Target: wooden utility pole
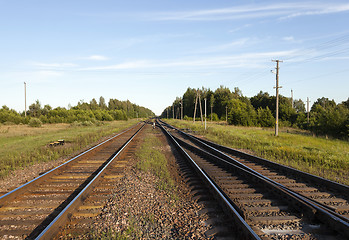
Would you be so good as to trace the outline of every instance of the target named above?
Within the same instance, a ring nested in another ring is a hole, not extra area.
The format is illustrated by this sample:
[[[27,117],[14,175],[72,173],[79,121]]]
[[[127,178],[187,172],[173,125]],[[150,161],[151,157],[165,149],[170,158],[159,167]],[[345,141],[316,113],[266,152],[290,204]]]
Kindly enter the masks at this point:
[[[195,123],[196,111],[197,107],[197,103],[199,100],[200,113],[202,125],[203,123],[203,116],[201,103],[200,90],[198,89],[197,91],[194,110],[193,122]]]
[[[276,70],[276,87],[273,88],[276,88],[276,119],[275,132],[275,136],[278,136],[278,117],[279,113],[278,115],[279,101],[279,88],[281,88],[281,86],[279,86],[279,62],[283,62],[284,61],[276,60],[272,60],[272,61],[277,63]]]
[[[180,101],[181,105],[181,120],[183,120],[183,98],[181,98],[181,103]]]
[[[26,101],[26,82],[24,82],[24,89],[25,103],[25,119],[27,115]]]
[[[307,124],[309,124],[309,101],[310,103],[308,96],[307,98]]]
[[[203,115],[201,102],[200,91],[199,89],[199,101],[200,111],[201,121],[203,125]]]
[[[198,93],[196,94],[195,105],[194,109],[193,122],[195,123],[196,112],[197,104],[198,97]]]

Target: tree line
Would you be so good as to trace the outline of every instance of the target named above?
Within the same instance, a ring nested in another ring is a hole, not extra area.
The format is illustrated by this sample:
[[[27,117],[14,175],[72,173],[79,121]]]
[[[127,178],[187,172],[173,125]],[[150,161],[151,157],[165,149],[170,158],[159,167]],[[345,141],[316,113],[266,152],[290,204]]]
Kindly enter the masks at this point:
[[[182,97],[177,97],[171,106],[166,107],[160,116],[163,118],[175,118],[180,119],[181,115],[181,106],[183,103],[183,115],[184,119],[193,119],[196,98],[198,90],[200,93],[202,109],[204,109],[204,100],[206,97],[207,111],[207,119],[212,121],[227,120],[228,124],[246,126],[275,127],[276,97],[261,91],[256,95],[250,98],[243,95],[239,88],[234,88],[233,92],[227,87],[221,86],[214,91],[204,88],[200,89],[188,88]],[[323,97],[316,100],[309,111],[309,120],[304,102],[300,99],[293,100],[285,96],[279,95],[279,125],[286,127],[294,127],[311,131],[316,134],[329,135],[336,137],[349,139],[349,99],[337,105],[334,100]],[[196,118],[200,116],[199,103],[197,103]]]
[[[62,123],[85,122],[107,121],[118,120],[127,120],[131,118],[147,118],[156,115],[149,109],[132,103],[128,100],[126,101],[122,101],[115,99],[110,99],[107,105],[105,98],[100,97],[98,102],[94,97],[89,103],[82,100],[75,106],[70,106],[67,108],[58,107],[53,109],[50,105],[42,105],[37,99],[34,103],[30,105],[26,113],[27,117],[25,117],[25,112],[18,112],[5,106],[0,109],[0,123],[27,124],[33,119],[38,120],[43,123]]]

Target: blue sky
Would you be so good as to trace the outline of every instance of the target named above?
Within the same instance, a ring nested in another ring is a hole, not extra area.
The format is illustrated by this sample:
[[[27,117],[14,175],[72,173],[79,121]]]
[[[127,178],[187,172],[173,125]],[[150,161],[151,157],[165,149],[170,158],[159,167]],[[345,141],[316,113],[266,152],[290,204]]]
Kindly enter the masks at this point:
[[[306,101],[307,96],[313,102],[324,96],[339,102],[346,100],[349,96],[349,1],[230,1],[184,0],[170,1],[166,0],[128,1],[82,1],[0,0],[0,104],[20,111],[24,111],[24,88],[23,81],[27,82],[27,102],[32,103],[37,99],[43,104],[49,104],[53,107],[75,105],[81,100],[87,101],[102,96],[107,100],[113,98],[130,101],[151,109],[159,115],[165,107],[171,105],[176,96],[181,96],[188,87],[197,88],[205,87],[214,90],[221,85],[231,88],[239,87],[244,95],[252,97],[262,90],[274,95],[275,75],[269,71],[276,67],[272,59],[284,60],[280,65],[280,93],[285,96],[290,96],[293,89],[295,99]]]

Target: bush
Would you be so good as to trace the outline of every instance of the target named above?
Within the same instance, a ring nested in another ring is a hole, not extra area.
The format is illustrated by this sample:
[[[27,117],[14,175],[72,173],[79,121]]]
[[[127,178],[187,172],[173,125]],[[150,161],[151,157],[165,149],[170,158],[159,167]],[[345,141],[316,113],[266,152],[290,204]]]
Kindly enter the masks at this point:
[[[257,116],[258,124],[262,127],[273,127],[275,123],[275,119],[272,114],[269,108],[267,107],[264,109],[260,107],[257,111]]]
[[[189,117],[186,115],[183,117],[184,120],[191,121],[194,119],[190,117]]]
[[[42,123],[40,119],[36,118],[31,118],[29,122],[29,126],[32,127],[41,127],[42,125]]]
[[[231,102],[232,106],[230,107],[231,109],[228,115],[228,124],[247,126],[255,126],[256,124],[257,115],[255,110],[249,101],[245,102],[244,99],[232,99]]]
[[[212,113],[212,121],[219,121],[218,115],[216,113]],[[211,117],[211,114],[209,114],[208,118],[210,121]]]
[[[84,121],[83,123],[82,121],[82,126],[91,126],[95,124],[91,121]]]

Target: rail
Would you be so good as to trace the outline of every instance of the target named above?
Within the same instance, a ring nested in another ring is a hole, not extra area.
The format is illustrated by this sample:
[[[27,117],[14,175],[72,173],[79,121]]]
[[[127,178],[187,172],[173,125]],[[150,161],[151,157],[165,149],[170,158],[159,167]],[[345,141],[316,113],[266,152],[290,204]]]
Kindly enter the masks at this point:
[[[174,144],[176,148],[182,155],[194,168],[200,177],[206,184],[217,200],[221,203],[222,207],[226,209],[230,212],[232,217],[239,227],[245,239],[252,239],[259,240],[261,239],[252,229],[245,221],[241,215],[240,215],[238,210],[234,206],[234,204],[226,195],[214,181],[206,174],[204,170],[199,167],[195,162],[186,152],[180,145],[176,140],[162,125],[158,123],[161,129],[170,140]]]
[[[241,171],[246,171],[247,174],[250,173],[259,178],[269,183],[271,187],[290,200],[294,204],[301,206],[306,210],[310,212],[313,212],[313,216],[322,222],[325,223],[337,231],[343,233],[349,238],[349,220],[333,211],[327,207],[317,202],[291,190],[281,184],[274,181],[268,178],[248,167],[242,164],[233,158],[227,155],[215,148],[206,143],[200,139],[182,131],[164,122],[169,128],[174,129],[205,149],[205,155],[210,155],[210,158],[214,158],[224,164],[228,166],[237,167],[241,169]],[[338,189],[348,189],[348,187],[342,184],[338,184]],[[312,175],[312,179],[320,179],[321,183],[326,180]],[[194,149],[194,147],[188,144],[188,147]],[[334,182],[329,183],[331,186],[335,184]],[[246,154],[251,158],[255,156]],[[195,151],[202,151],[204,150],[195,149]],[[221,145],[211,143],[211,145]],[[185,142],[181,141],[182,144],[186,144]],[[294,169],[295,171],[300,172],[300,171]],[[181,140],[174,138],[178,141]],[[311,174],[305,174],[307,176]],[[269,162],[271,161],[265,160]]]

